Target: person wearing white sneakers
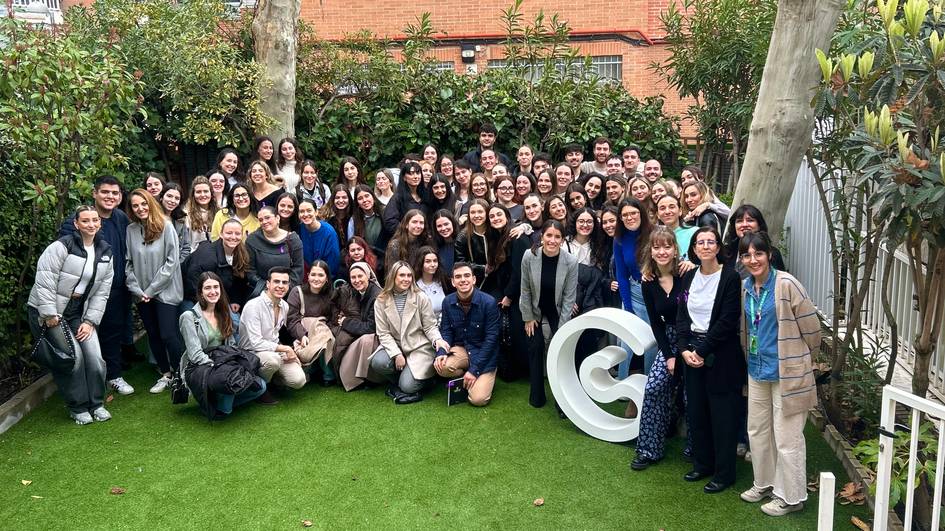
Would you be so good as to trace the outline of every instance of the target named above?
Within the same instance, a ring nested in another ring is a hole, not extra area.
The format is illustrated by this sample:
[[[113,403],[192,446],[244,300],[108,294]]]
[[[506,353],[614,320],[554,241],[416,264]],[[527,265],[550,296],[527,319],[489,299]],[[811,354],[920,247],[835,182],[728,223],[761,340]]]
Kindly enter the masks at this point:
[[[818,351],[821,341],[820,322],[815,308],[802,285],[791,275],[770,267],[773,247],[766,232],[744,234],[739,243],[740,262],[751,275],[744,280],[741,335],[748,366],[748,431],[754,480],[753,486],[740,495],[743,500],[754,503],[770,497],[770,501],[761,507],[762,512],[771,516],[780,516],[803,509],[807,497],[806,480],[806,445],[803,431],[808,411],[817,404],[816,388],[812,370],[812,356]]]
[[[148,337],[149,348],[157,363],[162,375],[149,391],[155,394],[165,391],[178,367],[184,348],[178,325],[178,306],[183,298],[183,282],[181,272],[179,241],[173,223],[163,213],[162,208],[147,190],[137,189],[130,193],[128,205],[132,221],[126,233],[127,261],[125,265],[125,280],[129,291],[136,300],[140,316]]]
[[[104,407],[106,369],[96,331],[103,315],[113,278],[112,251],[108,243],[98,235],[102,222],[95,207],[79,206],[74,217],[75,233],[56,240],[46,248],[38,260],[36,277],[28,299],[28,322],[35,338],[43,337],[57,349],[75,354],[70,369],[58,364],[48,366],[72,418],[79,425],[108,420],[112,417]]]

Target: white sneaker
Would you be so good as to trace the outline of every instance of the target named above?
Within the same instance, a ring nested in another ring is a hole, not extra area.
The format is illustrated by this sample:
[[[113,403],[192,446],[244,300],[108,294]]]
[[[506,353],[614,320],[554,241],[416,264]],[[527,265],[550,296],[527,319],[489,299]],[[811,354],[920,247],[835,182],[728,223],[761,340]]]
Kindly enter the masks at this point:
[[[150,388],[149,392],[153,394],[158,394],[164,391],[168,386],[170,384],[171,378],[167,376],[163,376],[158,379],[154,385]]]
[[[803,501],[792,505],[777,497],[773,497],[772,500],[761,506],[761,511],[770,516],[782,516],[794,512],[802,510],[804,506]]]
[[[744,443],[738,443],[737,446],[736,451],[736,455],[741,458],[745,456],[748,451],[748,445]]]
[[[74,420],[77,425],[83,425],[92,424],[93,420],[92,416],[87,412],[83,412],[79,413],[70,413],[70,417]]]
[[[772,496],[772,487],[761,488],[753,485],[750,489],[741,493],[740,498],[745,501],[751,503],[755,503]]]
[[[91,413],[95,421],[103,422],[111,419],[112,417],[110,413],[103,407],[100,406]]]
[[[134,388],[129,384],[121,377],[120,377],[107,381],[110,388],[116,391],[121,395],[129,395],[134,393]]]

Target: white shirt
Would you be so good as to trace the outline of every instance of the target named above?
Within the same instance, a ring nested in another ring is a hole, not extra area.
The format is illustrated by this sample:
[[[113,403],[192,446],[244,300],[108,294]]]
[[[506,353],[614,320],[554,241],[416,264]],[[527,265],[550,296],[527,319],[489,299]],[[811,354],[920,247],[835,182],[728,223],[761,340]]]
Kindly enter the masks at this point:
[[[689,290],[687,306],[691,322],[691,331],[701,333],[705,333],[708,329],[721,274],[721,269],[710,275],[702,275],[701,270],[697,270]]]
[[[429,298],[434,313],[437,319],[437,322],[439,322],[442,309],[442,304],[445,298],[445,292],[443,288],[439,283],[435,281],[429,284],[425,284],[423,280],[419,279],[416,283],[420,290]]]
[[[94,244],[87,246],[83,246],[87,255],[87,259],[84,266],[81,278],[73,291],[77,294],[84,294],[87,287],[92,278],[94,271],[95,259]]]
[[[254,352],[274,352],[279,344],[279,329],[284,326],[289,308],[287,302],[279,299],[279,311],[278,322],[275,318],[274,304],[265,291],[261,295],[248,301],[242,311],[239,327],[240,340],[239,344],[240,348]]]
[[[591,265],[591,248],[590,241],[583,244],[573,239],[565,241],[564,249],[576,258],[579,264],[587,265]]]

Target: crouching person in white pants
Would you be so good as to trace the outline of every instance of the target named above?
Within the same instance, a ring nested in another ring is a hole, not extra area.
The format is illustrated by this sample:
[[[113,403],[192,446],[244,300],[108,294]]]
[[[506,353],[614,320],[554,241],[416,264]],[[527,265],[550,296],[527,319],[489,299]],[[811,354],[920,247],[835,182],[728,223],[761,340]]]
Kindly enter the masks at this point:
[[[268,382],[272,381],[298,390],[306,384],[306,377],[301,364],[291,346],[279,344],[279,331],[285,324],[289,306],[283,299],[290,286],[290,271],[288,267],[278,266],[269,270],[265,289],[259,296],[248,301],[243,309],[239,326],[241,348],[255,353],[261,361],[260,376]],[[268,390],[256,401],[268,405],[277,403]]]

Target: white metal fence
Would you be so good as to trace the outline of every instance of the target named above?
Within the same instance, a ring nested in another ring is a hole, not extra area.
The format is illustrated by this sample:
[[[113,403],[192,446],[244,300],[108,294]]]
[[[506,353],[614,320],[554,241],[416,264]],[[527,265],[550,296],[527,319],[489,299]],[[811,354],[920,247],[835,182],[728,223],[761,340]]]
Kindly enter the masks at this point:
[[[903,521],[905,531],[910,531],[912,527],[916,481],[916,468],[918,461],[920,427],[923,420],[932,421],[935,425],[938,434],[937,451],[933,454],[930,447],[922,449],[926,456],[933,456],[937,459],[934,479],[929,478],[930,483],[934,485],[932,507],[931,529],[939,529],[943,488],[943,467],[945,460],[940,458],[945,450],[945,406],[919,397],[891,386],[886,386],[883,391],[881,409],[880,450],[877,469],[876,494],[873,525],[875,531],[884,531],[888,528],[889,500],[892,478],[893,461],[898,459],[894,442],[895,430],[908,431],[910,436],[907,483],[905,491],[905,511]],[[895,422],[897,405],[903,406],[911,411],[911,427],[897,427]]]
[[[832,281],[833,270],[827,225],[812,173],[806,164],[802,164],[785,220],[784,244],[787,252],[786,265],[807,289],[812,300],[829,320],[835,304]],[[863,325],[871,330],[874,336],[889,343],[890,337],[890,324],[885,314],[882,301],[882,280],[887,256],[892,253],[889,306],[898,326],[899,341],[898,358],[902,364],[911,368],[914,358],[912,343],[919,331],[919,316],[915,307],[912,274],[907,257],[901,249],[890,249],[884,242],[880,249],[878,262],[871,279],[864,308]],[[940,398],[945,397],[945,335],[941,335],[931,364],[930,389]],[[832,200],[832,195],[828,189],[828,201]]]

